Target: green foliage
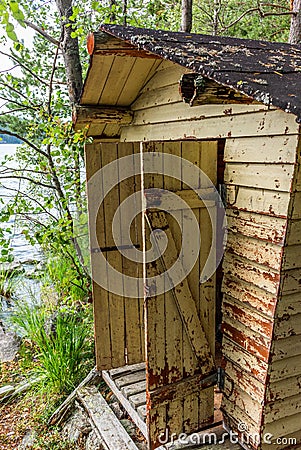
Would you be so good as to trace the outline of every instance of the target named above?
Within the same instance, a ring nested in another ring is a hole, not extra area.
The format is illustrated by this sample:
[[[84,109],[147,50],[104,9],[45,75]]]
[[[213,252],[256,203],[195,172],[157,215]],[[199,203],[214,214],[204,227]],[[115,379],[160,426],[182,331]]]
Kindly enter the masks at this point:
[[[92,316],[91,312],[84,309],[73,309],[61,307],[57,312],[52,309],[48,309],[44,304],[39,305],[35,303],[30,305],[19,301],[14,309],[14,314],[8,319],[15,329],[34,345],[33,350],[36,362],[31,369],[43,379],[41,388],[53,391],[59,393],[67,393],[74,388],[94,365],[93,358],[93,345]]]
[[[58,255],[51,255],[47,260],[45,270],[47,275],[43,285],[49,285],[54,287],[59,296],[59,300],[70,303],[75,301],[86,302],[90,294],[91,287],[89,278],[83,274],[79,273],[74,264],[70,264],[70,259],[68,259]],[[72,252],[71,247],[69,252]]]
[[[17,285],[19,281],[19,272],[12,270],[7,269],[0,266],[0,296],[2,296],[8,299],[12,297],[16,290]]]

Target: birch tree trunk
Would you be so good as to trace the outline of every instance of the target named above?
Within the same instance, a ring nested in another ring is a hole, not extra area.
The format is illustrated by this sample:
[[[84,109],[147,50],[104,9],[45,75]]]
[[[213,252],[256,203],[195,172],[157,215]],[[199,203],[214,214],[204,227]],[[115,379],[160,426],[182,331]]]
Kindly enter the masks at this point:
[[[291,4],[292,6],[292,11],[296,13],[291,15],[291,21],[289,37],[289,43],[292,44],[300,44],[301,40],[301,0],[293,0]]]
[[[191,32],[192,24],[192,0],[182,0],[182,16],[181,27],[181,31],[186,32]]]
[[[61,39],[60,47],[62,51],[65,65],[69,97],[71,105],[76,104],[79,100],[81,93],[83,84],[82,75],[82,69],[80,61],[78,39],[71,37],[72,30],[72,26],[66,26],[72,23],[69,19],[73,12],[72,9],[72,0],[56,0],[56,4],[60,15],[61,21],[62,38]]]

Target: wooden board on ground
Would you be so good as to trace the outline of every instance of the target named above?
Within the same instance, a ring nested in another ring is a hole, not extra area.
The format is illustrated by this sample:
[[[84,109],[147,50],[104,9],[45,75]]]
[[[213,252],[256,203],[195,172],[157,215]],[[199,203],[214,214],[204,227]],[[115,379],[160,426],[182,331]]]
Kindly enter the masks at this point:
[[[95,426],[100,436],[105,442],[109,449],[138,450],[135,444],[125,430],[105,400],[98,391],[96,387],[85,387],[78,390],[77,395],[78,398],[88,413],[90,419]]]
[[[136,408],[146,405],[141,405],[141,400],[137,402],[137,395],[141,393],[141,382],[145,383],[145,365],[141,365],[138,371],[139,365],[137,364],[131,366],[125,366],[121,368],[101,372],[105,381],[121,404],[126,410],[136,425],[140,430],[146,439],[148,435],[145,420],[145,414],[143,417],[141,407],[138,412]],[[134,388],[138,385],[137,389]],[[133,392],[138,390],[138,392]]]

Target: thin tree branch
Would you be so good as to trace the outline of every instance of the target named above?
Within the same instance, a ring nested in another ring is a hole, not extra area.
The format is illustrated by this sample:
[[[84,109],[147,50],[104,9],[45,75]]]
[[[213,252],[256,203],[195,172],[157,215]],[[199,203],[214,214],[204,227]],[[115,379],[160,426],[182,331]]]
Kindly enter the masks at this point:
[[[11,110],[1,113],[0,112],[0,116],[8,115],[13,113],[23,111],[28,109],[27,107],[23,107],[23,108]],[[0,98],[2,98],[1,96]],[[9,103],[8,101],[7,103]],[[32,107],[31,109],[33,109]]]
[[[224,26],[224,27],[221,31],[223,32],[228,29],[230,28],[240,21],[242,18],[251,13],[254,12],[258,11],[259,8],[257,7],[253,8],[251,8],[242,13],[239,17],[229,24],[230,25]]]
[[[15,68],[19,66],[17,65],[14,66],[10,68],[5,70],[1,70],[0,73],[6,73],[11,71]]]
[[[1,54],[11,59],[16,62],[17,62],[18,65],[24,69],[40,82],[43,84],[47,85],[47,82],[42,79],[28,68],[28,67],[21,62],[20,62],[18,58],[17,58],[13,55],[6,53],[2,51],[0,51],[0,55]]]
[[[22,97],[26,100],[28,101],[28,97],[24,94],[11,86],[9,84],[2,81],[1,80],[0,84],[7,88],[11,91],[15,92],[17,95]],[[33,104],[30,100],[30,104],[35,106],[34,103]]]
[[[36,170],[32,169],[18,168],[14,168],[5,166],[1,166],[5,169],[4,170],[0,170],[0,174],[10,173],[23,172],[21,173],[25,172],[39,174],[45,175],[49,175],[49,172]]]
[[[42,36],[51,43],[57,46],[60,46],[60,42],[56,39],[50,35],[44,30],[35,24],[32,23],[25,19],[24,22],[27,26],[31,28]]]
[[[11,103],[18,106],[23,109],[28,109],[36,111],[36,110],[42,106],[43,105],[35,106],[24,105],[14,100],[6,98],[2,96],[0,96],[0,100],[1,99],[7,102],[7,103]]]
[[[33,179],[32,178],[19,175],[10,175],[8,176],[0,176],[0,179],[15,179],[28,181],[36,185],[47,188],[51,189],[55,189],[56,188],[52,185],[47,184]]]
[[[44,212],[55,220],[57,221],[59,219],[56,217],[40,203],[37,199],[30,196],[26,193],[22,191],[19,189],[17,189],[5,186],[6,185],[1,184],[1,187],[7,190],[16,192],[27,198],[32,201],[36,203]]]
[[[4,134],[15,137],[22,141],[28,145],[38,153],[42,155],[48,159],[48,157],[47,153],[37,147],[32,143],[28,140],[17,133],[9,131],[4,129],[0,129],[0,134]]]
[[[233,26],[237,23],[244,17],[248,14],[255,12],[259,12],[260,17],[264,18],[270,16],[274,16],[293,15],[297,13],[292,11],[278,12],[264,12],[260,6],[252,8],[251,8],[247,10],[231,23],[229,25],[225,26],[221,29],[221,33],[227,30]]]
[[[279,12],[280,13],[274,12],[264,12],[262,11],[258,13],[260,13],[261,17],[275,16],[292,15],[296,15],[297,13],[297,11],[293,11]]]

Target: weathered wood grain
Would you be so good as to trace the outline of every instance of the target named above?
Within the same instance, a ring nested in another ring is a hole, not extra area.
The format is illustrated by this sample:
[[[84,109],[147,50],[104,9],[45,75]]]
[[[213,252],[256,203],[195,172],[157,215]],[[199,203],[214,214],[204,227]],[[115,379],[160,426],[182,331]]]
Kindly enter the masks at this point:
[[[301,396],[300,392],[296,395],[288,397],[283,399],[270,402],[265,406],[264,413],[264,422],[265,424],[276,421],[295,414],[301,413]]]
[[[118,98],[117,104],[119,105],[126,106],[131,105],[136,98],[138,94],[141,87],[146,83],[149,78],[151,78],[156,71],[156,68],[160,65],[161,61],[160,60],[146,59],[140,57],[136,57],[132,69],[127,79],[124,84],[123,88]]]
[[[78,128],[82,128],[83,124],[91,123],[96,123],[100,124],[104,123],[110,123],[129,124],[132,120],[133,113],[127,108],[114,107],[103,105],[94,106],[80,105],[75,108],[73,112],[73,120],[76,124]]]
[[[271,190],[259,189],[233,185],[228,185],[226,191],[228,208],[232,208],[236,210],[248,211],[252,213],[262,214],[285,218],[288,216],[288,209],[290,201],[290,192],[275,192]]]
[[[276,361],[272,359],[272,363],[269,369],[269,375],[271,383],[279,381],[284,379],[301,375],[301,354],[299,355],[294,355],[290,357],[284,358]]]
[[[269,354],[271,340],[255,332],[250,328],[244,325],[240,322],[234,319],[228,314],[227,310],[225,309],[223,319],[222,330],[225,336],[232,340],[238,346],[243,348],[256,357],[264,362],[268,363],[269,359]]]
[[[131,365],[143,360],[144,338],[142,341],[141,336],[143,329],[143,319],[141,322],[140,310],[143,306],[142,294],[139,290],[139,277],[140,279],[139,268],[140,264],[128,259],[126,255],[122,255],[123,291],[123,295],[125,299],[124,306],[125,310],[124,314],[125,326],[125,345],[127,353],[127,364]],[[121,239],[121,245],[125,245],[138,244],[142,252],[141,217],[135,217],[132,222],[130,209],[124,208],[120,217]],[[119,201],[120,205],[130,196],[140,191],[140,179],[136,176],[122,181],[119,185]],[[118,143],[118,159],[126,157],[131,158],[133,167],[135,167],[135,163],[134,156],[138,149],[132,144]],[[130,225],[130,242],[125,237],[124,228]],[[122,168],[118,162],[119,177],[122,177]],[[137,204],[138,212],[141,205]],[[130,281],[137,279],[135,284]]]
[[[287,245],[296,245],[301,244],[301,222],[300,218],[295,220],[290,220],[288,224],[288,228],[287,232],[286,241]]]
[[[84,407],[100,436],[105,442],[109,449],[137,450],[136,446],[104,399],[95,387],[85,387],[87,388],[82,388],[77,392],[77,396],[80,402]]]
[[[114,381],[118,389],[120,389],[126,386],[127,386],[138,383],[139,382],[145,381],[146,375],[145,376],[145,371],[139,371],[141,372],[136,372],[126,375],[121,376],[115,379]]]
[[[239,233],[233,233],[229,232],[227,236],[227,250],[228,252],[245,258],[258,264],[263,265],[279,271],[281,267],[282,259],[281,260],[283,251],[282,247],[272,244],[268,242],[253,238],[248,237],[243,235]]]
[[[191,357],[192,351],[173,297],[172,292],[165,292],[165,313],[168,320],[167,328],[166,332],[167,334],[165,346],[167,367],[169,368],[167,376],[167,383],[170,384],[182,379],[184,371],[189,372],[187,356],[187,352]],[[167,406],[166,417],[167,421],[166,426],[173,430],[177,434],[182,432],[184,419],[186,418],[185,406],[184,405],[185,400],[176,398],[171,400]],[[181,180],[165,176],[162,181],[164,189],[173,192],[181,193],[182,185]],[[164,154],[172,154],[181,157],[181,142],[174,143],[164,143],[163,148]],[[169,224],[172,234],[176,237],[178,232],[177,225],[169,216]],[[198,413],[198,409],[197,405],[191,405],[190,415],[193,422]],[[169,83],[168,78],[166,76],[166,70],[161,70],[159,81],[163,75],[162,83]],[[174,212],[182,224],[182,220],[183,212],[181,211]],[[181,163],[181,159],[174,161],[180,171]],[[178,251],[180,244],[178,239],[176,243]],[[175,76],[178,76],[177,68]],[[152,80],[154,86],[156,80]],[[171,73],[169,69],[167,73]],[[198,393],[194,395],[197,397]]]
[[[298,435],[300,440],[300,428],[301,414],[298,413],[292,416],[284,417],[279,420],[268,423],[265,426],[262,433],[269,433],[273,435],[273,442],[279,437],[281,437],[295,433]],[[289,446],[286,448],[294,448],[293,446]],[[279,448],[283,448],[283,445]],[[274,449],[274,444],[273,447]]]
[[[238,321],[247,327],[251,327],[252,331],[257,332],[262,335],[266,337],[271,339],[273,335],[273,330],[274,322],[272,318],[268,318],[258,313],[255,308],[250,308],[246,305],[236,300],[232,297],[228,295],[225,295],[223,301],[223,309],[224,313],[228,315],[232,319]]]
[[[122,259],[120,251],[116,252],[107,252],[106,259],[108,266],[106,275],[108,286],[108,298],[111,336],[110,341],[112,356],[112,367],[119,367],[126,364],[125,351],[126,346],[125,339],[125,298],[114,293],[114,285],[116,281],[112,272],[110,269],[110,265],[116,269],[120,273],[122,273]],[[116,245],[112,232],[112,221],[119,204],[119,187],[117,184],[109,193],[103,201],[104,207],[103,215],[102,219],[105,225],[105,247],[114,246]],[[101,155],[102,163],[102,167],[104,167],[118,158],[118,144],[103,143]],[[105,185],[111,182],[106,176],[106,171],[101,178],[106,192]],[[116,238],[121,239],[120,236]]]
[[[132,141],[141,141],[148,140],[152,141],[163,140],[200,139],[215,139],[219,138],[257,136],[298,134],[298,128],[293,115],[289,115],[277,110],[272,111],[258,112],[251,114],[230,115],[219,117],[218,121],[219,127],[216,126],[217,121],[216,117],[203,118],[202,121],[198,120],[176,121],[171,114],[169,121],[162,122],[158,128],[155,115],[152,124],[123,127],[121,134],[121,140]],[[172,92],[168,92],[167,98],[163,100],[167,103],[173,102]],[[164,102],[158,98],[156,103]]]
[[[140,372],[144,370],[145,372],[145,362],[141,363],[139,363],[120,367],[109,370],[110,377],[114,380],[115,379],[121,376],[127,375],[136,372]]]
[[[224,159],[226,162],[233,163],[248,163],[252,164],[259,163],[285,164],[294,164],[296,160],[296,150],[298,143],[298,135],[280,136],[248,137],[250,138],[241,137],[237,139],[227,139],[225,144]]]
[[[132,124],[135,125],[145,125],[155,123],[159,123],[170,122],[172,117],[174,121],[200,120],[201,121],[211,118],[216,118],[218,120],[223,117],[227,117],[229,115],[237,115],[261,111],[265,111],[267,108],[263,105],[250,105],[247,109],[245,105],[233,104],[230,108],[219,105],[209,105],[197,106],[191,109],[187,104],[178,101],[177,103],[170,102],[166,104],[158,105],[154,107],[151,103],[148,107],[140,110],[135,110],[134,116]]]
[[[110,316],[108,298],[108,293],[95,282],[99,275],[96,254],[91,253],[91,260],[93,284],[93,299],[94,317],[95,339],[96,365],[99,370],[111,368],[112,364],[110,320]],[[89,223],[95,215],[94,212],[97,207],[102,188],[99,184],[92,180],[93,175],[101,168],[101,144],[90,144],[85,146],[86,172],[88,184],[88,201]],[[105,246],[105,227],[104,222],[101,218],[104,213],[104,206],[100,204],[100,210],[97,216],[97,236],[94,242],[94,237],[90,235],[90,248],[101,246]]]
[[[120,391],[113,380],[112,380],[110,376],[109,371],[104,371],[102,372],[103,378],[114,394],[119,401],[126,410],[134,422],[140,430],[146,439],[148,438],[148,434],[147,429],[145,422],[141,418],[136,411],[135,407],[132,404]]]
[[[241,280],[235,276],[236,274],[226,273],[223,278],[222,291],[227,295],[229,295],[238,300],[242,302],[263,313],[265,316],[273,318],[275,314],[277,301],[277,294],[272,294],[246,281]]]
[[[291,336],[286,338],[273,341],[272,354],[273,352],[273,361],[276,361],[284,359],[289,358],[295,355],[296,357],[296,361],[300,361],[299,360],[301,353],[301,343],[300,336],[299,335],[295,336]]]
[[[257,287],[268,292],[273,295],[277,294],[280,278],[280,274],[272,269],[264,267],[240,257],[226,253],[224,259],[224,273],[231,275],[234,273],[239,279]]]
[[[280,218],[263,214],[258,214],[246,211],[240,211],[229,208],[226,210],[227,216],[227,226],[228,230],[234,233],[239,233],[245,236],[274,243],[274,244],[283,245],[286,237],[286,226],[287,222],[285,218]],[[301,221],[300,223],[300,233],[301,231]]]
[[[271,164],[263,163],[259,164],[239,163],[234,164],[230,162],[226,164],[225,175],[225,183],[255,188],[269,189],[278,192],[278,191],[289,192],[291,191],[294,172],[295,167],[294,164]]]
[[[230,394],[233,387],[233,382],[247,393],[248,395],[259,403],[261,402],[265,394],[265,384],[261,381],[258,380],[253,376],[242,368],[240,364],[235,363],[228,358],[224,360],[225,364],[225,385],[224,390],[226,395]]]
[[[108,57],[101,55],[96,55],[92,58],[91,62],[81,98],[81,103],[88,105],[97,105],[101,96],[104,87],[108,76],[112,67],[114,60],[114,56]]]

